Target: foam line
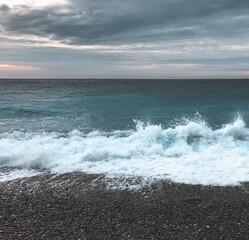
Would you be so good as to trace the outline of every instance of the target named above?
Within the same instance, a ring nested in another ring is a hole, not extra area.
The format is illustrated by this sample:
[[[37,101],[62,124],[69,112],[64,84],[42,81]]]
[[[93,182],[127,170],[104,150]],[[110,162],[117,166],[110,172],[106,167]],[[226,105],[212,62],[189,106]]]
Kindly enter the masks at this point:
[[[107,176],[138,177],[161,179],[169,179],[176,182],[209,185],[235,185],[245,181],[249,181],[249,130],[246,126],[242,118],[239,118],[231,124],[224,125],[221,129],[213,130],[203,121],[190,121],[171,128],[164,129],[159,125],[146,125],[141,122],[136,122],[136,130],[131,131],[116,131],[108,133],[94,132],[86,135],[76,130],[62,136],[60,133],[33,132],[27,133],[22,132],[6,133],[0,135],[0,167],[16,167],[27,170],[32,169],[43,168],[48,169],[55,173],[61,173],[77,171],[82,171],[88,173],[106,174]]]

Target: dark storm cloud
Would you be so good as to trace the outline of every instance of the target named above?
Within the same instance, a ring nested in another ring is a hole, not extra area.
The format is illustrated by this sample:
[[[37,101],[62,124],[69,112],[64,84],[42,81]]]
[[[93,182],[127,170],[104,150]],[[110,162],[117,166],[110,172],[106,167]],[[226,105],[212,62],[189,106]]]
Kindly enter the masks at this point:
[[[238,37],[246,35],[249,29],[249,22],[247,17],[249,10],[249,0],[211,0],[207,1],[193,0],[129,0],[125,1],[117,0],[71,0],[69,5],[54,7],[47,7],[40,9],[33,9],[27,6],[19,6],[18,9],[11,9],[6,5],[0,6],[1,16],[1,24],[5,31],[16,34],[34,34],[40,36],[52,36],[52,38],[57,40],[68,41],[72,44],[80,45],[97,44],[124,44],[161,41],[180,40],[183,38],[192,38],[215,37],[224,38],[233,36]]]

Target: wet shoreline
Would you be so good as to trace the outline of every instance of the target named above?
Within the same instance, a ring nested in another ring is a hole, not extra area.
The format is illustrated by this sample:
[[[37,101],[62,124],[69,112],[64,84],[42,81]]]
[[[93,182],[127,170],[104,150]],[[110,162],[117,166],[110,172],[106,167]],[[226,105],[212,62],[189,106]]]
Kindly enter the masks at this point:
[[[138,191],[122,190],[107,190],[105,183],[101,181],[102,176],[96,175],[88,175],[81,173],[72,173],[56,176],[47,174],[39,176],[0,183],[0,239],[7,239],[249,239],[249,184],[245,182],[242,186],[234,187],[215,187],[196,185],[179,184],[167,182],[157,182]]]

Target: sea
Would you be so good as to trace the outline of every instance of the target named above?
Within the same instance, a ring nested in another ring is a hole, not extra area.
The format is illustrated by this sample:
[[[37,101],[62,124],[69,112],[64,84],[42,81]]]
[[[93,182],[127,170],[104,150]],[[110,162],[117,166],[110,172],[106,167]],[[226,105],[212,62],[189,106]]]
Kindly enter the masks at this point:
[[[66,173],[81,172],[85,174],[99,174],[109,179],[140,179],[155,181],[165,180],[180,183],[222,186],[233,185],[238,185],[249,180],[249,80],[161,80],[85,79],[81,80],[65,79],[0,79],[0,182],[13,181],[20,178],[27,178],[37,175],[50,173],[56,175]]]

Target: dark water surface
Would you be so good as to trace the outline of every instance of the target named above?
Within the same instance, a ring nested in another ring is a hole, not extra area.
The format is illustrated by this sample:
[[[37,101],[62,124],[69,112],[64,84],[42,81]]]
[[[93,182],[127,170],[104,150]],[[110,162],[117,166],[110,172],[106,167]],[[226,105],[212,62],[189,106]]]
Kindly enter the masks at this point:
[[[166,127],[178,122],[184,117],[193,117],[198,112],[213,128],[218,128],[222,125],[233,121],[240,113],[246,123],[248,123],[249,117],[249,80],[53,80],[2,80],[0,82],[0,132],[6,132],[17,130],[33,131],[38,130],[68,132],[76,129],[88,132],[95,130],[101,130],[108,131],[120,129],[127,129],[134,128],[133,118],[139,120],[153,124],[161,124]]]

